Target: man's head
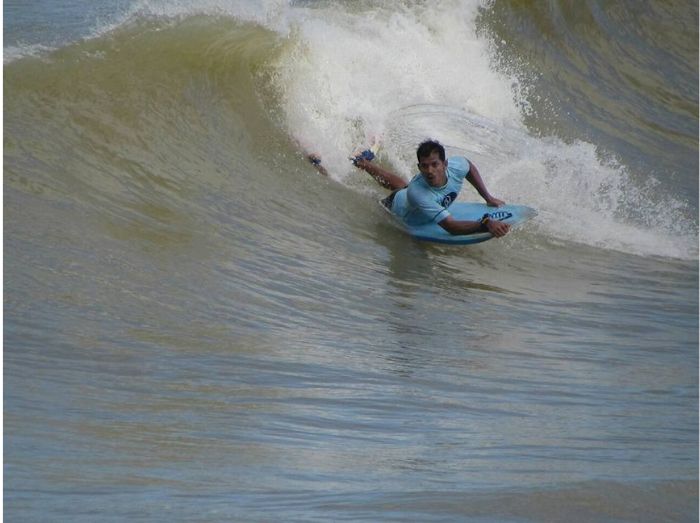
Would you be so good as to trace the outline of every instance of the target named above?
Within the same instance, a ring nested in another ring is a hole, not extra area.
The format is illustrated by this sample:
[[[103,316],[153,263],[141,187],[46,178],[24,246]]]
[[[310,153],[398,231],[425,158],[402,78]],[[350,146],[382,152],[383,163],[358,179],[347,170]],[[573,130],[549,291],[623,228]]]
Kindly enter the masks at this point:
[[[434,152],[438,153],[440,160],[445,161],[446,156],[444,148],[438,141],[432,140],[428,140],[419,144],[417,151],[417,158],[420,163],[421,159],[430,156]]]
[[[442,187],[447,181],[446,171],[448,163],[445,158],[445,152],[444,147],[438,142],[431,139],[420,144],[417,150],[418,166],[421,174],[425,180],[430,186],[437,187]]]

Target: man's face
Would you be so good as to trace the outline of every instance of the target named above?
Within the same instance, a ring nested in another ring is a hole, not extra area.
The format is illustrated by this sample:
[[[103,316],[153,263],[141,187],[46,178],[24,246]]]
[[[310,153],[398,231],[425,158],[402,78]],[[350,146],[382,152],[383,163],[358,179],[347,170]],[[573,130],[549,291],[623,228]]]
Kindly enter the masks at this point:
[[[429,156],[420,158],[418,165],[421,174],[428,184],[433,187],[441,187],[447,183],[446,169],[447,167],[447,160],[441,161],[438,151],[433,151]]]

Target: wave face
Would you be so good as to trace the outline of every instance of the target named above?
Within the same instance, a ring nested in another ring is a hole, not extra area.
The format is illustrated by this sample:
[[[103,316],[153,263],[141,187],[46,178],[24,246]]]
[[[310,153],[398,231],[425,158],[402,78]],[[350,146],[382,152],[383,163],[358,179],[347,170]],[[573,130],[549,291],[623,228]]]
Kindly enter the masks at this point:
[[[255,133],[276,135],[263,146],[270,153],[288,155],[295,140],[322,153],[334,179],[360,190],[346,159],[348,152],[375,136],[384,137],[383,159],[408,178],[412,173],[414,143],[429,136],[442,140],[451,152],[468,155],[481,168],[493,190],[508,200],[539,208],[538,232],[545,237],[638,254],[690,258],[697,254],[697,86],[697,46],[691,26],[680,32],[670,22],[655,24],[649,20],[678,20],[685,3],[658,3],[652,12],[641,12],[624,3],[604,11],[596,2],[550,3],[546,9],[537,3],[448,1],[435,5],[419,2],[358,3],[341,9],[334,2],[243,2],[233,7],[223,2],[141,2],[120,11],[105,27],[91,29],[91,37],[35,58],[14,58],[6,67],[7,124],[9,182],[27,177],[15,163],[15,151],[26,150],[26,134],[71,124],[60,135],[84,161],[121,176],[123,163],[149,159],[137,168],[145,178],[157,172],[165,184],[198,184],[184,172],[209,171],[197,162],[206,150],[207,161],[223,165],[229,160],[231,142],[222,133],[237,134],[250,148],[261,147]],[[63,149],[58,137],[45,135],[40,147]],[[115,156],[96,155],[98,142]],[[26,45],[24,53],[35,53],[40,43]],[[23,50],[13,47],[11,55],[22,57]],[[91,173],[87,185],[99,183]]]

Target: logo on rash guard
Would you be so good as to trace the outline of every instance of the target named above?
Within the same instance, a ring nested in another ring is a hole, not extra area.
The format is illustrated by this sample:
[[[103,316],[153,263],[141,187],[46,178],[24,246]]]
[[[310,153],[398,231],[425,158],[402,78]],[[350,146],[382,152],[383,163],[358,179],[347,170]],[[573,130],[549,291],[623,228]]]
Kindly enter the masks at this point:
[[[446,208],[450,206],[457,197],[457,192],[451,192],[442,199],[441,205]]]

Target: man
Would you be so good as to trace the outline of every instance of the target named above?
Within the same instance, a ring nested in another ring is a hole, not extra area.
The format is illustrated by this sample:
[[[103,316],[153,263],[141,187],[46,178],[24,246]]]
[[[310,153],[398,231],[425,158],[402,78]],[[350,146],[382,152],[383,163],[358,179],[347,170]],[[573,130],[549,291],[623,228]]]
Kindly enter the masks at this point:
[[[502,200],[495,198],[488,192],[476,166],[464,157],[454,157],[446,160],[444,147],[438,141],[430,140],[420,144],[417,151],[419,173],[407,184],[401,177],[372,163],[364,157],[359,157],[353,161],[355,165],[369,174],[381,185],[393,191],[382,203],[393,213],[410,225],[420,225],[434,221],[452,235],[460,235],[488,231],[496,237],[501,237],[508,233],[510,226],[497,220],[491,220],[486,214],[480,221],[457,220],[450,215],[449,205],[456,200],[465,178],[472,184],[489,206],[497,207],[504,204]]]

